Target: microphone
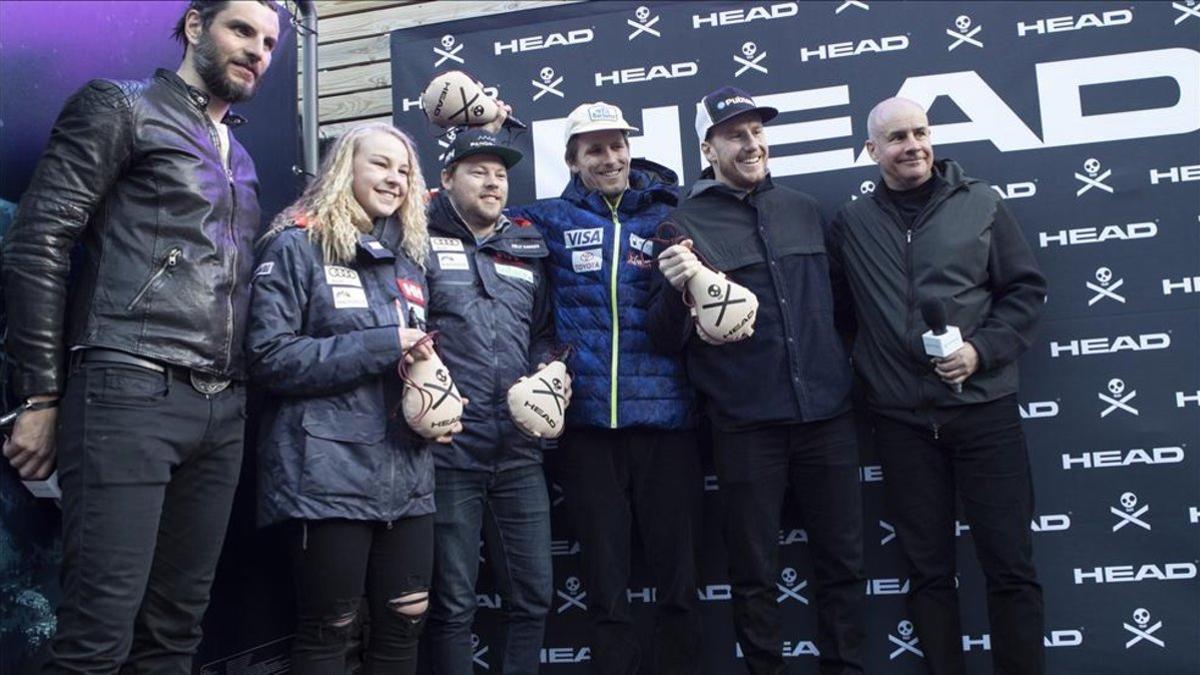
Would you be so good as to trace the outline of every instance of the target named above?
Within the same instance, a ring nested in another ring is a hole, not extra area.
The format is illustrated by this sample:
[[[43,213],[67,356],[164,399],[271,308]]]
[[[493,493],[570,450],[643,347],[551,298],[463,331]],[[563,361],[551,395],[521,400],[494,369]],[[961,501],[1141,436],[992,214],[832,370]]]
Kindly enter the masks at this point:
[[[58,478],[57,469],[49,477],[39,480],[23,480],[22,483],[35,497],[53,499],[58,503],[62,499],[62,494]]]
[[[922,335],[922,339],[926,355],[942,358],[949,356],[963,346],[960,330],[954,326],[947,326],[947,318],[944,304],[940,298],[926,298],[920,302],[920,309],[923,320],[931,329]],[[961,383],[947,385],[956,393],[962,393]]]

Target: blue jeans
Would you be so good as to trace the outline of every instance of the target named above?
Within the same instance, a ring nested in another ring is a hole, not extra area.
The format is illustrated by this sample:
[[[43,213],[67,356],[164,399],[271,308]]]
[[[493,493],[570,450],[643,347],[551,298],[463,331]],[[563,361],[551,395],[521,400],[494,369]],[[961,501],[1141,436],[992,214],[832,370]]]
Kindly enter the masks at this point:
[[[476,587],[481,530],[486,534],[493,572],[502,601],[503,622],[498,639],[481,658],[489,662],[492,671],[506,675],[537,674],[546,619],[550,606],[553,586],[551,558],[550,504],[544,475],[540,464],[498,472],[463,471],[438,468],[436,474],[435,550],[431,602],[424,653],[436,675],[473,675],[475,648],[471,628],[477,604]]]

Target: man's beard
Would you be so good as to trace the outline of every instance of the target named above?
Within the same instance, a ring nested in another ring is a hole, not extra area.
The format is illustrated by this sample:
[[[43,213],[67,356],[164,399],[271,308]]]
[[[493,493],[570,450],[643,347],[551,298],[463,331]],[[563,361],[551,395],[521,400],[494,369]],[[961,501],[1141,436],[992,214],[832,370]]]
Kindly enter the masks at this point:
[[[222,61],[214,41],[204,32],[195,48],[195,68],[210,94],[229,103],[237,103],[248,100],[254,95],[258,81],[257,75],[251,84],[243,84],[232,79],[227,72],[227,67],[234,60]]]

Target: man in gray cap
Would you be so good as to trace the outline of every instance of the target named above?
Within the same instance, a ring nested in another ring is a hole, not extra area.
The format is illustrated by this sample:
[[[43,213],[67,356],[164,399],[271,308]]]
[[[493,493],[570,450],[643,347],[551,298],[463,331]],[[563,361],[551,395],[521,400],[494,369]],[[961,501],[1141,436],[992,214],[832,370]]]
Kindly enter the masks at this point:
[[[855,424],[850,409],[850,364],[835,326],[834,301],[820,212],[813,198],[773,183],[767,167],[769,151],[764,125],[778,114],[774,108],[758,106],[746,92],[724,86],[703,98],[695,123],[703,154],[711,165],[691,189],[687,200],[666,218],[685,239],[658,256],[662,276],[658,277],[650,317],[652,333],[659,348],[683,356],[690,381],[705,399],[713,430],[714,461],[724,508],[724,529],[733,599],[735,631],[748,668],[754,673],[783,673],[778,557],[781,506],[789,490],[804,519],[814,571],[821,673],[863,673],[864,611],[861,504]],[[736,343],[718,344],[698,334],[680,292],[702,266],[701,260],[751,291],[759,301],[753,335]],[[782,580],[793,594],[804,587],[803,580],[788,574]]]

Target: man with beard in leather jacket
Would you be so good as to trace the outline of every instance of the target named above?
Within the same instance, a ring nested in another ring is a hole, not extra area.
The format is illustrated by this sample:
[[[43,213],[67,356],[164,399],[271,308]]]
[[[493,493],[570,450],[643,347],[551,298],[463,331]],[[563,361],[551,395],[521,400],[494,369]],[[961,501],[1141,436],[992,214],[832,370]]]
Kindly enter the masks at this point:
[[[62,594],[46,672],[190,671],[241,465],[245,406],[243,341],[254,237],[259,228],[258,183],[252,160],[229,130],[244,121],[229,111],[230,105],[251,98],[269,65],[280,31],[274,3],[192,1],[174,29],[185,50],[177,71],[159,70],[146,82],[92,80],[70,98],[59,115],[3,250],[3,280],[10,322],[6,348],[12,362],[14,392],[24,404],[3,453],[24,479],[45,478],[56,465],[63,494],[63,555]],[[68,294],[69,253],[82,237],[85,259]]]

